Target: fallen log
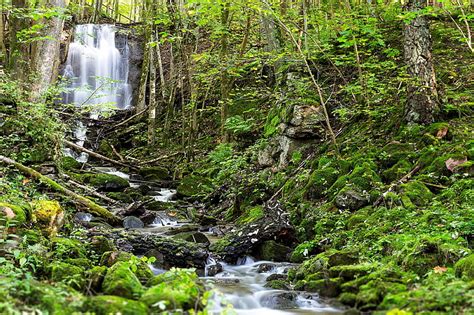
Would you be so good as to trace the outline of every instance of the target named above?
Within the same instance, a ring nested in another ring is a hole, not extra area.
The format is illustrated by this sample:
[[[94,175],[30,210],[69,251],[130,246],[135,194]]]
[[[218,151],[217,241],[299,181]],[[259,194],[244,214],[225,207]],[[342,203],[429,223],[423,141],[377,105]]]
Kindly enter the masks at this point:
[[[25,174],[33,177],[37,179],[48,186],[56,191],[61,193],[71,198],[78,203],[86,207],[87,209],[86,211],[94,215],[104,218],[109,223],[113,225],[118,224],[121,222],[120,218],[108,210],[83,196],[80,195],[64,187],[55,181],[48,177],[43,175],[35,170],[4,156],[0,155],[0,162],[13,166],[20,171]]]
[[[124,167],[130,168],[136,170],[140,169],[139,168],[134,166],[123,163],[119,161],[117,161],[102,155],[87,149],[72,142],[67,140],[63,140],[64,144],[71,147],[83,152],[88,153],[89,155],[102,160]]]

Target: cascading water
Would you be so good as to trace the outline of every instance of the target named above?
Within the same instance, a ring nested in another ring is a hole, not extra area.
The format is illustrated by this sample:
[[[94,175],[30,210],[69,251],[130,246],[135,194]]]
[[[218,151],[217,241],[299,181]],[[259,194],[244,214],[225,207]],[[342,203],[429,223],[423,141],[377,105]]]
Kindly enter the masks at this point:
[[[74,104],[78,106],[89,105],[111,105],[121,109],[125,109],[131,105],[131,87],[128,83],[129,61],[129,48],[126,42],[121,52],[116,46],[115,37],[116,31],[114,25],[106,25],[84,24],[82,25],[77,25],[75,29],[74,41],[70,45],[67,59],[63,74],[64,78],[69,80],[68,93],[64,93],[63,100],[65,104]]]

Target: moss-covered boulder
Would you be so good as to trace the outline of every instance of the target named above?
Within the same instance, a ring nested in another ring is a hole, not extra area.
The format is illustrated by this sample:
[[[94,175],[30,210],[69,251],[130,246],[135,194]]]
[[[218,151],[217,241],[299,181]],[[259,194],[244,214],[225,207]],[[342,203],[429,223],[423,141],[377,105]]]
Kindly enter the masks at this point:
[[[120,314],[125,315],[144,315],[148,314],[148,309],[146,305],[141,302],[128,299],[122,297],[106,295],[98,296],[89,297],[84,304],[83,311],[98,315]]]
[[[464,277],[470,281],[474,280],[474,254],[472,254],[459,260],[455,265],[455,272],[456,276],[460,277]]]
[[[131,269],[131,265],[126,262],[121,262],[119,261],[110,268],[108,270],[102,284],[102,291],[106,294],[119,296],[131,299],[136,299],[140,297],[143,291],[143,287],[139,280]]]
[[[193,269],[174,269],[157,276],[151,280],[148,284],[152,286],[142,296],[141,301],[150,307],[154,306],[158,302],[163,301],[168,310],[173,310],[180,309],[184,311],[195,308],[196,305],[199,305],[199,298],[204,293],[204,289]]]
[[[5,220],[18,222],[16,223],[21,224],[22,224],[26,222],[27,218],[27,213],[22,207],[8,203],[0,202],[0,218],[4,218]]]
[[[330,297],[337,297],[340,293],[340,286],[343,281],[339,278],[333,278],[329,279],[324,279],[305,282],[304,289],[309,292],[318,292],[321,296]]]
[[[413,164],[408,161],[404,159],[399,161],[396,164],[389,168],[384,171],[382,175],[385,182],[390,183],[395,181],[401,178],[410,172],[410,171],[413,167]]]
[[[113,251],[109,252],[105,252],[102,256],[100,260],[100,264],[106,266],[111,267],[117,263],[120,262],[132,263],[134,265],[133,270],[134,273],[139,280],[144,283],[153,277],[153,273],[148,265],[145,260],[137,257],[130,253],[121,251]]]
[[[316,170],[311,174],[307,184],[304,189],[305,193],[305,198],[312,200],[313,199],[318,199],[323,197],[326,190],[334,184],[339,177],[340,173],[336,168],[332,167],[327,167],[325,168]]]
[[[58,162],[58,166],[65,171],[70,171],[78,169],[80,169],[82,164],[72,157],[70,156],[63,156]]]
[[[259,259],[264,260],[279,262],[283,262],[288,261],[292,250],[288,247],[284,245],[278,243],[272,240],[261,243],[257,248],[255,254]]]
[[[178,239],[184,240],[188,242],[198,243],[203,244],[210,244],[210,242],[206,235],[200,232],[190,231],[192,232],[182,232],[177,234],[173,236],[173,238]]]
[[[95,251],[97,254],[102,255],[106,252],[111,252],[116,250],[115,246],[112,240],[104,236],[93,236],[90,243],[91,249]]]
[[[368,205],[370,200],[370,195],[365,191],[360,191],[349,186],[347,186],[337,193],[334,199],[334,204],[340,209],[346,209],[351,211],[355,211],[360,209]]]
[[[100,292],[105,277],[108,269],[106,266],[96,266],[91,269],[86,271],[86,275],[87,281],[91,289],[95,291],[96,292]]]
[[[291,290],[291,288],[287,281],[281,280],[270,280],[272,281],[268,281],[264,286],[264,287],[273,289],[278,290]]]
[[[100,174],[92,173],[86,173],[84,174],[76,174],[75,177],[84,183],[92,186],[100,190],[105,191],[121,191],[129,187],[129,182],[125,179],[116,175],[99,173]]]
[[[400,195],[404,206],[407,207],[425,206],[431,201],[434,196],[434,194],[428,189],[424,183],[417,181],[413,181],[408,183],[401,185],[401,190]]]
[[[382,152],[380,155],[380,159],[385,167],[389,167],[401,160],[410,158],[415,155],[416,150],[414,143],[402,143],[398,141],[392,141],[383,147]]]
[[[190,197],[203,195],[207,193],[212,192],[212,184],[208,178],[198,175],[189,175],[184,177],[180,182],[179,186],[177,188],[177,195],[180,197]]]
[[[51,275],[51,280],[58,282],[63,282],[72,287],[79,290],[85,287],[86,283],[84,275],[84,268],[70,264],[62,262],[56,262],[50,265]]]
[[[32,202],[32,221],[40,225],[45,233],[49,235],[55,235],[62,226],[64,222],[64,212],[58,201],[49,200],[38,200]]]
[[[157,166],[152,166],[154,167],[149,167],[141,168],[139,171],[139,175],[143,177],[145,180],[150,181],[159,181],[172,179],[169,173],[169,170],[163,167]]]

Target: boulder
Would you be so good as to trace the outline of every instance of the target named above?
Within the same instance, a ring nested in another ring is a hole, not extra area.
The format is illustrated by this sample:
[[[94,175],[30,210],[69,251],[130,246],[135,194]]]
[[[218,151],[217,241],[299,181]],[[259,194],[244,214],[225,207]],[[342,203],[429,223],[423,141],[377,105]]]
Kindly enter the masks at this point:
[[[56,235],[57,231],[61,228],[64,222],[64,212],[60,205],[58,201],[44,200],[37,200],[32,203],[32,220],[41,226],[46,233],[50,235]]]
[[[258,273],[266,273],[272,271],[275,267],[276,266],[275,264],[267,263],[262,263],[258,265],[257,270]]]
[[[316,137],[323,138],[325,134],[323,126],[325,119],[324,113],[321,107],[312,106],[306,105],[296,106],[293,109],[293,114],[284,131],[284,134],[291,138],[312,138]]]
[[[95,292],[99,292],[101,290],[102,284],[108,269],[106,266],[96,266],[86,272],[86,276],[87,282],[91,289],[95,291]]]
[[[470,281],[474,280],[474,254],[472,254],[459,260],[455,265],[455,272],[456,276],[460,277],[464,277],[468,280]]]
[[[278,243],[272,240],[261,243],[257,248],[256,253],[256,257],[261,260],[265,260],[279,262],[284,262],[289,260],[289,256],[292,250],[287,246]]]
[[[293,309],[298,308],[297,299],[297,293],[293,292],[279,292],[277,293],[273,293],[262,297],[260,302],[263,307],[267,307],[273,309],[282,309],[280,310],[289,309]]]
[[[106,191],[122,191],[129,187],[129,182],[125,179],[116,175],[111,174],[97,173],[99,174],[93,173],[87,173],[83,174],[76,174],[75,177],[84,183],[93,186],[99,190]]]
[[[178,239],[184,240],[190,242],[204,244],[210,244],[210,242],[206,235],[200,232],[183,232],[177,234],[173,236],[173,238]]]
[[[213,277],[219,273],[223,271],[223,266],[219,263],[217,263],[212,265],[206,266],[206,275],[210,277]]]
[[[84,287],[86,283],[86,279],[84,277],[84,269],[78,266],[74,266],[74,265],[62,262],[55,262],[50,265],[51,275],[51,280],[57,282],[64,282],[76,289],[80,290]]]
[[[126,262],[119,261],[109,268],[103,281],[102,287],[103,293],[111,295],[115,295],[131,299],[139,298],[141,296],[143,289],[142,285],[139,280],[130,268],[130,264]]]
[[[202,195],[212,192],[212,184],[208,178],[198,175],[189,175],[183,178],[177,188],[177,197],[190,197]]]
[[[145,180],[150,181],[160,181],[167,180],[171,179],[168,169],[158,166],[154,166],[152,167],[145,167],[140,169],[139,171],[139,175],[143,177]]]
[[[144,227],[144,223],[139,218],[132,216],[128,216],[123,220],[123,224],[124,228],[131,229],[143,228]]]
[[[368,194],[360,192],[349,187],[346,187],[339,192],[335,197],[334,202],[337,207],[341,209],[347,209],[351,211],[355,211],[361,209],[369,204],[369,198]]]

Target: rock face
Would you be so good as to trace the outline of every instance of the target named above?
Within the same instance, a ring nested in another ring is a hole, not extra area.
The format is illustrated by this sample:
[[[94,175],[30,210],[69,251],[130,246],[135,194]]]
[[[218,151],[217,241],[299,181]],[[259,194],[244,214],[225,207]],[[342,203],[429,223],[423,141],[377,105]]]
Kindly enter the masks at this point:
[[[313,106],[304,105],[302,106],[294,106],[293,113],[292,117],[285,127],[284,132],[285,135],[291,138],[297,139],[314,138],[320,137],[324,134],[324,130],[322,126],[325,120],[322,108]]]
[[[289,256],[292,250],[288,246],[282,245],[272,240],[270,240],[262,243],[257,249],[255,253],[257,258],[262,260],[266,260],[278,262],[284,262],[289,260]]]
[[[264,217],[255,221],[251,224],[245,225],[232,232],[222,239],[211,245],[210,250],[228,263],[236,263],[237,259],[253,252],[265,241],[274,240],[287,245],[291,245],[294,241],[294,230],[290,223],[287,215],[279,203],[274,203],[270,204],[265,204]]]

